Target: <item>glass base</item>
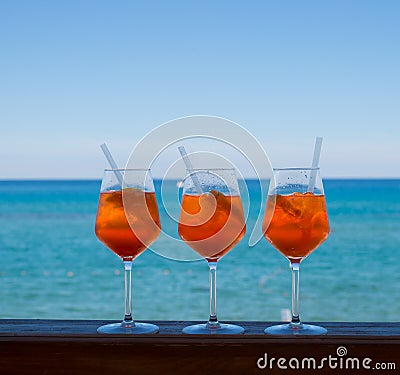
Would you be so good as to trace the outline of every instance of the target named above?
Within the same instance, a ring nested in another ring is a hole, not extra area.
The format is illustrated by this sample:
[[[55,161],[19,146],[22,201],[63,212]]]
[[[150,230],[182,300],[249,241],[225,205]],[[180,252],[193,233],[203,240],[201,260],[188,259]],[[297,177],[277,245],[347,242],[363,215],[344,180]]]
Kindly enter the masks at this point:
[[[185,334],[244,334],[244,329],[243,327],[231,324],[226,324],[220,323],[215,326],[209,325],[207,322],[202,324],[198,324],[185,327],[182,331]]]
[[[299,323],[301,324],[295,324],[290,323],[286,324],[271,326],[265,329],[263,333],[274,335],[323,335],[327,333],[327,330],[323,327],[318,326],[314,325]]]
[[[119,322],[121,323],[116,323],[100,326],[97,330],[98,333],[105,334],[142,334],[159,333],[159,327],[155,325],[147,323],[143,323],[135,322],[131,324],[127,324],[123,322]]]

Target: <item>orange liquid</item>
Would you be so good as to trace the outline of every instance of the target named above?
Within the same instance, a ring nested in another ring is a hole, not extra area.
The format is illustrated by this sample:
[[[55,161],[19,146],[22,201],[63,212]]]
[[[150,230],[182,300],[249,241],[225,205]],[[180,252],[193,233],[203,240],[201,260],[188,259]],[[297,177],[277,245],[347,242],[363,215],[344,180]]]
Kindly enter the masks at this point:
[[[124,210],[122,196],[122,191],[110,192],[104,192],[100,194],[95,228],[95,232],[100,241],[124,260],[132,260],[145,250],[158,236],[160,232],[160,226],[159,217],[155,193],[144,192],[137,189],[126,189],[124,199],[129,202],[128,206],[130,211],[127,216]]]
[[[179,235],[186,243],[198,253],[209,261],[213,260],[217,260],[228,252],[242,239],[245,234],[246,229],[243,211],[240,196],[227,196],[215,191],[211,191],[213,192],[200,195],[184,195],[182,199],[180,218],[178,228]]]
[[[269,195],[267,202],[266,213],[264,218],[263,231],[265,238],[277,249],[290,260],[294,262],[299,262],[307,256],[327,238],[329,233],[329,226],[324,195],[315,195],[311,193],[300,194],[299,192],[288,196],[278,195]],[[270,225],[267,224],[271,218]]]

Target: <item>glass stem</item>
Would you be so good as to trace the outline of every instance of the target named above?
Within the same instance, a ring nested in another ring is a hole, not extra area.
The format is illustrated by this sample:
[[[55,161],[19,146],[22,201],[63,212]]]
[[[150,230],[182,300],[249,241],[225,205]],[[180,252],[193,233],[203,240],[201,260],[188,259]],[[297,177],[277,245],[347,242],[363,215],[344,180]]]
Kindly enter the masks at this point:
[[[217,305],[216,296],[216,279],[217,261],[209,261],[208,263],[209,267],[210,279],[210,316],[207,325],[208,328],[218,328],[220,325],[217,318],[217,308],[216,303]]]
[[[135,325],[132,316],[132,261],[124,261],[124,273],[125,295],[125,314],[124,319],[122,323],[125,327],[129,328]]]
[[[300,277],[299,279],[300,273],[300,262],[291,262],[290,266],[292,270],[292,319],[290,324],[294,328],[300,328],[302,324],[300,320],[300,302],[299,297]]]

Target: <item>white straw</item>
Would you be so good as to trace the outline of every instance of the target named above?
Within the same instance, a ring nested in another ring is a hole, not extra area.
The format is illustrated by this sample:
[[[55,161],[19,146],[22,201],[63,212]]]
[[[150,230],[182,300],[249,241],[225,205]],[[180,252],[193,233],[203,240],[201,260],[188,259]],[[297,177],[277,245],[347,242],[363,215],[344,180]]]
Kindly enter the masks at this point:
[[[312,163],[312,169],[310,174],[310,178],[307,191],[309,192],[313,192],[315,186],[317,171],[316,167],[317,168],[318,168],[321,151],[323,137],[316,137],[314,151]]]
[[[100,145],[100,146],[105,156],[108,161],[111,168],[115,170],[114,172],[117,179],[121,186],[122,188],[122,184],[123,178],[121,173],[118,169],[118,167],[109,150],[106,144],[104,143]]]
[[[198,193],[200,194],[204,193],[204,192],[200,183],[196,175],[197,174],[191,173],[194,171],[193,167],[184,147],[185,146],[179,146],[178,149],[180,153],[188,171],[191,175],[192,180]]]

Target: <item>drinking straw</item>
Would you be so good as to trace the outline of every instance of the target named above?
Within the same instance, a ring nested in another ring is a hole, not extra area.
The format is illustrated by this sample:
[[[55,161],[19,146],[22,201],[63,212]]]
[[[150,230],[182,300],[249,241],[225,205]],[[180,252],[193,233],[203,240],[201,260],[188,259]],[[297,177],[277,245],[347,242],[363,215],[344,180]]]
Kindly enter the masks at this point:
[[[116,177],[119,183],[122,185],[123,178],[121,173],[118,169],[118,167],[107,146],[104,142],[103,144],[100,145],[100,146],[107,160],[108,160],[109,164],[114,171]]]
[[[196,189],[199,194],[203,194],[204,192],[200,183],[196,175],[196,174],[191,173],[194,170],[191,162],[187,154],[184,146],[179,146],[178,149],[180,153],[188,171],[191,175],[191,177]]]
[[[316,137],[314,151],[312,163],[312,167],[313,169],[311,170],[309,182],[307,191],[309,192],[313,192],[315,185],[317,170],[319,164],[319,160],[321,151],[323,137]]]

